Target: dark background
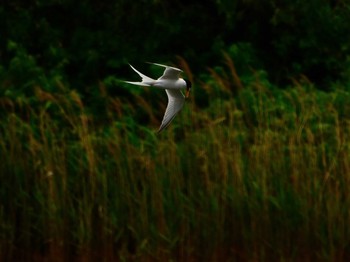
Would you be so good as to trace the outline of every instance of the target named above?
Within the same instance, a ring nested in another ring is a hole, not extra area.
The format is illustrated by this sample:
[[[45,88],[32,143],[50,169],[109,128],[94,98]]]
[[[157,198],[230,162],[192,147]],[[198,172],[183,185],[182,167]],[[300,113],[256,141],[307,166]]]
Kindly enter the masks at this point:
[[[141,63],[145,61],[164,63],[176,63],[176,57],[180,56],[185,59],[196,77],[206,73],[208,68],[223,64],[223,52],[228,53],[235,63],[241,77],[255,69],[266,70],[270,82],[284,88],[295,78],[304,75],[320,89],[329,90],[332,82],[347,83],[349,78],[350,26],[350,5],[348,0],[314,0],[308,1],[296,0],[271,0],[255,1],[251,0],[193,1],[171,1],[167,0],[139,1],[120,0],[116,1],[29,0],[25,1],[14,0],[4,2],[0,8],[1,26],[0,53],[1,95],[11,88],[19,92],[30,94],[33,85],[42,83],[42,79],[59,79],[69,86],[81,92],[96,86],[98,82],[112,75],[128,77],[134,73],[127,67],[127,63]],[[53,88],[48,85],[46,89]]]

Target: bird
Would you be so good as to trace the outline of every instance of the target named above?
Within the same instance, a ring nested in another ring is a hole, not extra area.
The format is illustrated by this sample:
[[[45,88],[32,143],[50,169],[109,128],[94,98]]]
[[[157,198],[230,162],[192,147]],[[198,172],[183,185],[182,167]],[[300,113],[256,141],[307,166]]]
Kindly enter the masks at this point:
[[[165,89],[168,98],[168,102],[162,122],[157,132],[158,134],[167,127],[171,122],[177,114],[183,107],[185,102],[185,99],[189,97],[192,85],[191,81],[186,79],[180,78],[180,74],[184,71],[178,68],[157,63],[146,62],[151,64],[165,68],[163,75],[156,79],[151,78],[143,74],[136,69],[130,64],[128,65],[142,78],[141,82],[122,81],[129,84],[144,86],[149,86],[161,89]],[[185,95],[181,92],[184,88],[186,90]]]

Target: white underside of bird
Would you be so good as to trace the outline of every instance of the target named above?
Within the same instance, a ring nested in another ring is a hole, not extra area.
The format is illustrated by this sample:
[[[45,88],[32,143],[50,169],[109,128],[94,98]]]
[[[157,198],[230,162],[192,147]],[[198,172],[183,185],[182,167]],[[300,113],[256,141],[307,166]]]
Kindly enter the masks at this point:
[[[129,66],[142,78],[142,82],[136,82],[124,81],[124,82],[135,85],[144,86],[150,86],[162,89],[165,89],[168,99],[168,104],[160,127],[158,132],[160,132],[169,125],[176,115],[182,108],[184,106],[185,100],[189,95],[189,93],[191,86],[191,82],[180,77],[182,70],[177,68],[156,63],[149,63],[166,68],[162,76],[155,80],[143,74],[137,70],[131,65]],[[186,95],[184,96],[181,90],[186,89]]]

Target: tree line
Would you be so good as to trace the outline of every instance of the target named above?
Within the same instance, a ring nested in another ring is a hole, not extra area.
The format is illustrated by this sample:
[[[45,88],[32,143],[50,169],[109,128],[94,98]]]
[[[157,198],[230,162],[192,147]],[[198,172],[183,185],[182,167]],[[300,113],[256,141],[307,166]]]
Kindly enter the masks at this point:
[[[198,74],[223,62],[222,53],[225,52],[231,55],[241,75],[247,70],[261,69],[267,71],[270,81],[280,86],[287,85],[291,79],[304,75],[320,88],[327,89],[333,81],[347,82],[349,78],[350,30],[350,2],[346,0],[312,0],[308,1],[296,0],[265,0],[261,1],[245,0],[199,0],[186,1],[154,0],[134,1],[122,0],[114,1],[110,0],[102,1],[83,0],[78,2],[70,0],[14,0],[5,2],[0,8],[0,17],[3,22],[0,43],[0,51],[2,91],[11,86],[22,88],[45,77],[59,78],[78,90],[82,90],[108,76],[121,72],[128,74],[125,65],[129,62],[141,62],[145,61],[166,62],[174,61],[176,56],[181,56],[189,63],[193,72]],[[230,52],[235,48],[239,49],[235,52]]]

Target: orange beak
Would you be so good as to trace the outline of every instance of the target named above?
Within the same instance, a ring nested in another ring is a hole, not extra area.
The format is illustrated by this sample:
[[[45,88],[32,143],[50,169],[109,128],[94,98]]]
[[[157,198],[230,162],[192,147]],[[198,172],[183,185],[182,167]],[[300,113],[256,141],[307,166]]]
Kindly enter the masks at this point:
[[[185,98],[188,98],[190,94],[190,90],[191,89],[187,88],[185,94]]]

